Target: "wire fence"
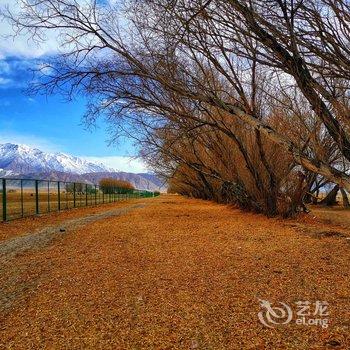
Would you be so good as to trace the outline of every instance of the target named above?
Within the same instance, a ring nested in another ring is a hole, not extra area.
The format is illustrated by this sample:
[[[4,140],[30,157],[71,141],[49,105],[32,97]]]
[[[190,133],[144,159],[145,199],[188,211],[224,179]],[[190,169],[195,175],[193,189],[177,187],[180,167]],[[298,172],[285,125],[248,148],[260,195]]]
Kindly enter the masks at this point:
[[[70,182],[54,181],[30,179],[16,179],[0,178],[0,221],[7,221],[20,218],[74,208],[90,206],[137,198],[153,197],[158,195],[158,192],[112,187],[105,188],[98,185]]]

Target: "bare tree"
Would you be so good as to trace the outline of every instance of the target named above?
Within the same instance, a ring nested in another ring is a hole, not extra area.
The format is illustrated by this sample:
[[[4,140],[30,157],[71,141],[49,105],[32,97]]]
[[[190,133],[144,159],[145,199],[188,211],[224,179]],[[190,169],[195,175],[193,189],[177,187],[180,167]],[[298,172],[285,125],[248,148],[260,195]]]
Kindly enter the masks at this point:
[[[28,32],[34,40],[44,40],[45,31],[57,31],[64,51],[46,63],[42,78],[32,90],[51,93],[58,90],[70,96],[75,92],[87,94],[91,98],[86,117],[90,122],[103,113],[115,127],[124,128],[128,125],[144,131],[144,142],[151,144],[161,143],[155,149],[162,150],[159,160],[166,168],[164,160],[169,157],[175,165],[173,171],[179,173],[179,166],[189,167],[204,185],[209,177],[215,178],[223,184],[234,183],[248,193],[237,177],[234,181],[214,168],[219,164],[203,162],[203,155],[191,154],[192,159],[186,159],[182,153],[170,152],[161,141],[169,140],[156,132],[176,130],[170,141],[184,134],[179,126],[186,125],[185,129],[208,129],[221,139],[229,139],[232,149],[243,159],[248,178],[254,185],[256,191],[264,191],[270,212],[275,212],[280,185],[265,144],[274,143],[278,154],[287,154],[291,159],[288,170],[295,175],[297,166],[349,190],[350,186],[347,163],[350,159],[350,143],[348,133],[348,85],[349,80],[348,49],[348,29],[349,7],[345,1],[317,0],[288,2],[279,0],[245,1],[197,0],[191,1],[143,0],[120,3],[79,2],[75,0],[33,0],[22,2],[22,12],[15,17],[10,13],[3,14],[12,22],[17,33]],[[185,147],[208,147],[200,136],[185,137]],[[307,102],[304,112],[296,111],[297,100],[287,98],[292,94]],[[298,186],[299,192],[310,190],[314,180],[307,186]],[[299,130],[285,130],[292,122]],[[331,146],[332,152],[327,152],[327,141]],[[326,11],[332,15],[328,17],[321,15]],[[208,193],[214,189],[207,186]],[[242,136],[247,131],[248,139]],[[284,189],[289,181],[285,179]]]

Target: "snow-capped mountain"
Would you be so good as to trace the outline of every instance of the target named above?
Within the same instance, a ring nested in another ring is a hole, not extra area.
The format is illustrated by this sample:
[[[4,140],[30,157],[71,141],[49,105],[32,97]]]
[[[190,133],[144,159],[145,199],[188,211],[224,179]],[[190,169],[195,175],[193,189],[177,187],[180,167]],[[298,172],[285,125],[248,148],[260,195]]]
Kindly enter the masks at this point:
[[[0,168],[4,173],[5,171],[9,174],[21,174],[54,171],[65,172],[79,174],[101,172],[111,172],[115,169],[108,168],[102,164],[98,164],[86,161],[80,158],[61,153],[47,153],[35,148],[32,148],[25,145],[20,145],[8,143],[4,144],[0,144]]]
[[[62,153],[47,153],[35,148],[32,148],[25,145],[20,145],[7,143],[5,144],[0,144],[0,178],[20,178],[37,179],[57,181],[80,182],[98,184],[101,178],[109,177],[128,181],[138,189],[149,190],[154,191],[159,190],[163,192],[166,190],[165,184],[159,180],[156,175],[144,173],[139,174],[123,172],[119,172],[102,164],[93,163],[73,156]]]

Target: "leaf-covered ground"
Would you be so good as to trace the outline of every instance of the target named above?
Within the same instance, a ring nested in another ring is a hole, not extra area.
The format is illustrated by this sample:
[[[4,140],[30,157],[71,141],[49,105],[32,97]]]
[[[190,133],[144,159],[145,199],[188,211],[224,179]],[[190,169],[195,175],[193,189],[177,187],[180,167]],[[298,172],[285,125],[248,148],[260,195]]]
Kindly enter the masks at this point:
[[[130,203],[140,203],[144,201],[141,199],[124,200],[112,203],[101,204],[97,206],[80,207],[68,210],[54,211],[49,214],[45,214],[36,216],[31,216],[6,222],[0,222],[0,242],[7,240],[11,238],[26,235],[29,231],[30,233],[42,229],[43,227],[54,226],[63,223],[66,221],[106,212],[111,209],[117,208],[121,208]]]
[[[145,205],[124,215],[91,222],[63,233],[46,246],[22,252],[2,267],[7,273],[0,275],[0,291],[10,292],[11,306],[0,315],[0,348],[29,349],[276,349],[350,349],[350,249],[349,234],[344,228],[323,224],[312,218],[284,221],[247,213],[226,206],[174,196],[162,196],[155,199],[145,200]],[[258,313],[261,309],[259,299],[267,300],[276,306],[281,301],[291,306],[296,312],[295,301],[328,301],[329,327],[295,325],[295,315],[289,324],[270,329],[259,322]]]

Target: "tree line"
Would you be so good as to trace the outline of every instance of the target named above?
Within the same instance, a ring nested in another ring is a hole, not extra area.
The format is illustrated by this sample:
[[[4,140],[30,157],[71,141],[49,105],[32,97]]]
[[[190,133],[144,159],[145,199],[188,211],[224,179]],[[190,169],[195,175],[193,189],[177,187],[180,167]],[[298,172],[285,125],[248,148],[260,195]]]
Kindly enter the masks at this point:
[[[169,180],[171,190],[196,197],[237,204],[242,208],[266,214],[289,216],[306,209],[304,203],[316,201],[323,187],[333,184],[345,197],[350,188],[349,164],[350,158],[349,109],[350,55],[350,3],[346,0],[136,0],[109,2],[66,0],[23,0],[20,13],[3,12],[18,34],[25,33],[34,40],[43,41],[48,30],[57,34],[63,50],[40,65],[41,77],[30,87],[31,91],[51,93],[59,91],[70,97],[75,93],[85,94],[89,99],[85,119],[90,124],[102,115],[112,124],[115,137],[123,133],[135,138],[141,147],[140,154],[156,172]]]
[[[116,179],[112,178],[102,178],[99,182],[99,189],[105,194],[125,193],[129,193],[129,192],[134,190],[135,188],[129,181]]]

